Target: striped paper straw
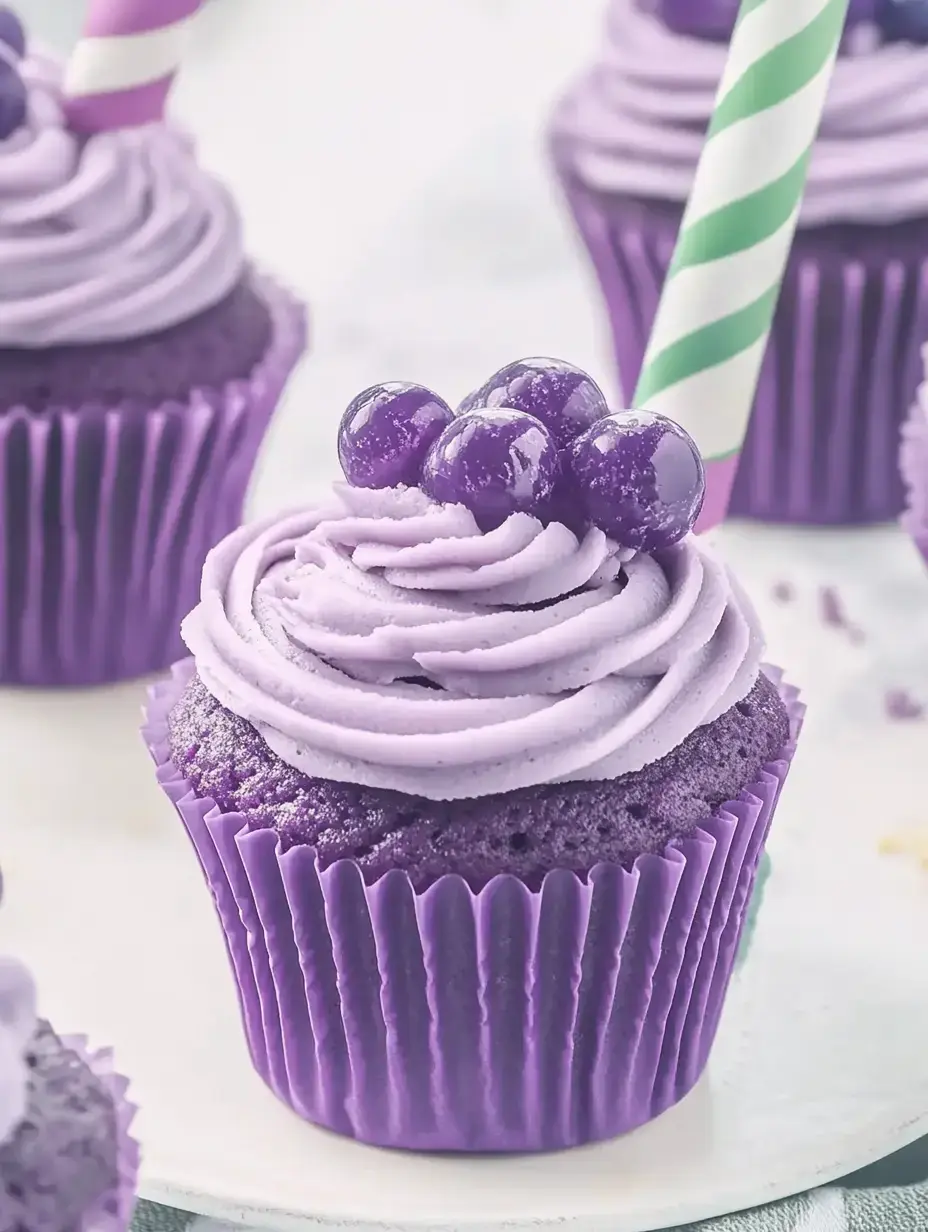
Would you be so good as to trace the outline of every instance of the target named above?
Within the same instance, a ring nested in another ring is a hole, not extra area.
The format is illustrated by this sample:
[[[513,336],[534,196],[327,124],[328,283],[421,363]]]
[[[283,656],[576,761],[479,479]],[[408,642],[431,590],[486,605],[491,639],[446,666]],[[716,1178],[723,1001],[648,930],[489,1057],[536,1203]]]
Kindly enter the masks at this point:
[[[632,405],[666,414],[689,430],[704,456],[707,473],[706,500],[695,530],[706,531],[724,519],[804,189],[808,166],[845,20],[849,0],[742,0],[716,103],[656,315]]]
[[[76,131],[90,133],[142,125],[162,120],[170,86],[181,62],[191,21],[203,0],[91,0],[86,24],[67,66],[64,89],[69,126]]]

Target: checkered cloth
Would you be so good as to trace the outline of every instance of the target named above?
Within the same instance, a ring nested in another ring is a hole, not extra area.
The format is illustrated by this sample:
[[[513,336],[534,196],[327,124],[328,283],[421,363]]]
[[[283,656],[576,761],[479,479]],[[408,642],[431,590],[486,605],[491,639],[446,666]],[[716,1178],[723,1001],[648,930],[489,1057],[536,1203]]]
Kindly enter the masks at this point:
[[[676,1232],[928,1232],[928,1179],[910,1184],[878,1185],[876,1177],[871,1187],[860,1187],[858,1180],[866,1181],[868,1174],[864,1172],[844,1185],[820,1189],[767,1206],[672,1230]],[[142,1201],[136,1212],[132,1232],[241,1232],[241,1227]],[[922,1154],[928,1157],[928,1139],[920,1145]]]

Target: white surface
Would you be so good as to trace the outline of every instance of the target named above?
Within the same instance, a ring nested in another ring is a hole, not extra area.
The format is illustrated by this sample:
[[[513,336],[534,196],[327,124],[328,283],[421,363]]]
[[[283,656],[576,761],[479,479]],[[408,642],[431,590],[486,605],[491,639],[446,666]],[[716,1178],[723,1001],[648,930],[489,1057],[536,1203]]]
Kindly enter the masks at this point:
[[[373,1151],[314,1130],[282,1108],[249,1069],[219,931],[186,839],[155,786],[137,731],[139,685],[88,696],[0,695],[0,855],[8,889],[0,920],[0,945],[35,964],[44,1008],[62,1031],[81,1029],[114,1046],[140,1103],[144,1195],[232,1219],[284,1228],[309,1220],[349,1227],[572,1225],[611,1232],[639,1232],[763,1201],[842,1174],[928,1131],[928,880],[912,864],[875,855],[885,832],[928,819],[928,723],[889,723],[882,712],[885,688],[905,686],[928,701],[928,581],[908,544],[892,531],[835,536],[730,528],[721,537],[767,620],[772,655],[804,689],[810,708],[807,730],[771,839],[775,865],[751,960],[733,989],[708,1077],[682,1106],[625,1140],[553,1157],[486,1160],[424,1158]],[[335,418],[348,399],[369,381],[409,376],[457,398],[501,363],[524,353],[571,357],[611,385],[595,296],[546,176],[539,122],[558,79],[583,57],[600,0],[255,0],[223,0],[205,10],[198,33],[199,58],[184,74],[177,103],[201,136],[206,157],[232,181],[246,209],[254,250],[307,293],[315,318],[314,347],[270,436],[254,494],[261,511],[302,497],[332,472]],[[837,582],[852,618],[868,636],[859,645],[818,619],[818,588]],[[796,584],[797,601],[780,607],[770,600],[771,584],[782,577]],[[32,0],[33,9],[57,14],[60,0]]]

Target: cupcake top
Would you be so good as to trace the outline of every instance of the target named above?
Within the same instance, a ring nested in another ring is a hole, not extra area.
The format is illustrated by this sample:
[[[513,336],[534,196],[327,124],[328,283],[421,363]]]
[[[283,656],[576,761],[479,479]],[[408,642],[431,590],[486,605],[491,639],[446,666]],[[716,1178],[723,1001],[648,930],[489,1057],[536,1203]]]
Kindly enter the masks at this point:
[[[396,384],[366,390],[347,408],[340,433],[340,456],[348,479],[325,505],[246,527],[214,549],[204,571],[201,602],[182,627],[202,683],[227,710],[251,723],[278,757],[306,775],[441,800],[476,797],[554,782],[613,779],[656,761],[747,696],[757,678],[763,645],[753,610],[723,565],[689,533],[701,506],[705,476],[694,442],[671,421],[641,412],[608,413],[602,394],[584,373],[558,361],[529,360],[508,366],[466,400],[456,415],[428,389]]]
[[[62,100],[62,65],[30,46],[10,10],[0,10],[0,348],[35,348],[122,341],[154,333],[186,321],[221,302],[241,277],[245,260],[240,216],[228,191],[199,167],[190,138],[165,125],[83,136],[68,130]]]
[[[29,1074],[26,1058],[27,1047],[36,1029],[35,988],[31,977],[23,965],[10,958],[0,958],[0,1143],[5,1142],[22,1120],[26,1112]]]
[[[554,124],[555,140],[565,144],[575,175],[593,190],[634,197],[684,203],[688,197],[727,54],[727,42],[737,5],[696,5],[683,0],[666,0],[655,13],[646,12],[632,0],[612,0],[602,52],[597,63],[559,107]],[[928,212],[928,147],[922,138],[928,119],[928,17],[923,38],[914,17],[899,25],[908,10],[928,10],[922,2],[889,4],[882,28],[866,20],[849,27],[833,77],[812,157],[800,217],[800,225],[815,226],[834,222],[889,223]]]

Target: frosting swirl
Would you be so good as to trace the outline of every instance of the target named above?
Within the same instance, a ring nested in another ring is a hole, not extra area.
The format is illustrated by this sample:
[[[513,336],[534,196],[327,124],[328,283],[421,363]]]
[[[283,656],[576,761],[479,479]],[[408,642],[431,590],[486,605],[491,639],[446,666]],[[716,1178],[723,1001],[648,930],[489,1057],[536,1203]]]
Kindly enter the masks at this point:
[[[594,527],[580,540],[560,523],[545,526],[527,514],[512,515],[499,529],[483,535],[462,506],[438,506],[416,489],[370,491],[338,485],[331,506],[272,519],[238,531],[212,551],[204,571],[201,602],[184,623],[183,634],[204,685],[223,706],[253,724],[276,755],[308,775],[439,799],[476,797],[554,781],[607,779],[634,771],[670,752],[697,727],[713,721],[748,693],[758,674],[762,643],[755,616],[722,564],[692,537],[653,557],[619,548]]]
[[[581,181],[599,191],[683,203],[688,197],[727,53],[726,45],[675,34],[653,16],[639,10],[631,0],[614,0],[608,20],[604,49],[599,62],[560,106],[554,120],[555,138],[567,144],[572,167]],[[928,47],[900,43],[864,48],[838,59],[811,161],[799,222],[809,227],[837,222],[892,222],[928,213],[928,147],[923,138],[928,119]]]
[[[28,89],[27,122],[0,145],[0,347],[41,348],[58,345],[121,341],[153,333],[182,322],[217,304],[235,286],[245,265],[239,214],[228,191],[199,168],[189,138],[163,125],[80,137],[67,129],[62,109],[60,65],[45,56],[32,54],[18,66]]]
[[[0,958],[0,1144],[7,1139],[25,1115],[28,1095],[28,1070],[25,1059],[25,1050],[36,1029],[35,990],[31,976],[20,963],[8,958]]]

